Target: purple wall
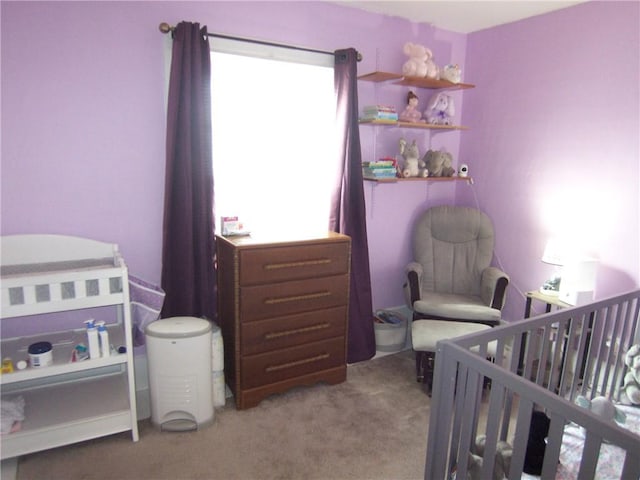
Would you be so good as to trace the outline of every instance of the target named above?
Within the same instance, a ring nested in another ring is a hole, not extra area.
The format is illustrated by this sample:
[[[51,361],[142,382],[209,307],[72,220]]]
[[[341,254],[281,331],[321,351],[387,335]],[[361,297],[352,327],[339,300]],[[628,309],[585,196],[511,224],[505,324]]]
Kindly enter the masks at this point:
[[[640,4],[636,2],[590,2],[567,9],[469,35],[468,42],[466,72],[479,86],[466,98],[462,121],[472,128],[461,139],[461,153],[469,162],[479,206],[493,219],[497,233],[496,255],[512,279],[505,318],[522,318],[524,301],[521,292],[538,288],[552,272],[552,267],[540,261],[546,240],[550,236],[571,233],[583,241],[583,247],[600,258],[596,296],[601,297],[633,288],[640,283],[640,249],[639,58]],[[469,191],[461,190],[457,201],[471,205],[477,204]]]
[[[454,62],[464,65],[463,78],[478,88],[457,95],[458,121],[471,127],[470,131],[435,133],[387,129],[374,136],[368,128],[361,128],[364,159],[397,153],[398,137],[416,138],[424,151],[430,145],[450,149],[457,162],[469,163],[476,186],[417,183],[386,185],[366,184],[374,308],[403,304],[401,288],[404,266],[409,259],[409,227],[416,214],[430,204],[477,201],[492,216],[498,231],[497,254],[519,289],[535,288],[548,273],[538,260],[548,231],[539,208],[552,187],[587,189],[600,203],[610,214],[591,229],[609,271],[604,291],[619,291],[638,283],[640,269],[638,255],[638,4],[590,4],[468,36],[331,4],[309,2],[1,2],[2,119],[2,234],[47,232],[85,236],[119,243],[133,273],[155,283],[160,277],[165,131],[165,48],[169,41],[157,29],[159,22],[199,21],[211,31],[329,50],[352,46],[364,54],[360,74],[376,70],[399,71],[405,59],[401,46],[408,40],[431,47],[438,65]],[[389,102],[402,107],[407,88],[361,82],[360,104]],[[510,293],[510,318],[521,317],[522,301],[513,288]],[[565,107],[554,110],[550,105],[561,99]],[[421,94],[421,106],[428,100],[428,92]]]

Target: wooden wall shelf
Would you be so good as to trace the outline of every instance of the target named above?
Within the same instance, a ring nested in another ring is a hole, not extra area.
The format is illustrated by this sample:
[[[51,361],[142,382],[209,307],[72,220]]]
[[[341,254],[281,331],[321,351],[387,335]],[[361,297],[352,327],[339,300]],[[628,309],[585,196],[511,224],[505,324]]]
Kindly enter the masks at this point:
[[[404,128],[424,129],[441,130],[468,130],[469,127],[457,125],[443,125],[423,123],[398,121],[376,120],[361,120],[358,122],[362,125],[385,126]]]
[[[419,88],[432,89],[438,89],[457,90],[475,88],[475,85],[466,83],[453,83],[446,80],[419,77],[405,76],[399,74],[387,72],[375,71],[358,77],[359,80],[377,83],[390,81],[395,84],[401,85],[414,86]]]
[[[377,179],[364,177],[363,180],[372,182],[381,183],[389,183],[412,182],[438,182],[461,181],[466,181],[471,184],[473,181],[472,177],[465,177],[454,176],[450,177],[421,177],[399,178],[383,178]]]

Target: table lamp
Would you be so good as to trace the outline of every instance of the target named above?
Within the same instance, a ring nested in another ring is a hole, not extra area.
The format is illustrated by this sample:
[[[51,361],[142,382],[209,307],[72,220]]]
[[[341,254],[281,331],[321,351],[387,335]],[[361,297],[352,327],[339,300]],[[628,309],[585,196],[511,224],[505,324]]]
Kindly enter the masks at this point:
[[[541,260],[542,262],[556,266],[553,276],[546,281],[544,283],[540,288],[540,292],[546,295],[555,296],[559,295],[561,279],[560,267],[564,264],[564,245],[557,239],[550,239],[546,244]]]

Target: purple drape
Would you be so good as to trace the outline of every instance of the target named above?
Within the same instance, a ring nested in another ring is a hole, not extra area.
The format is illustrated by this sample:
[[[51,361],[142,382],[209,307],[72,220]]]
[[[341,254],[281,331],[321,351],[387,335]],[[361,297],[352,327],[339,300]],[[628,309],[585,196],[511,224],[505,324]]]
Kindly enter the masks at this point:
[[[339,164],[338,173],[333,190],[330,220],[330,230],[350,236],[352,244],[347,361],[353,363],[369,359],[375,355],[376,349],[373,324],[372,300],[363,181],[361,163],[361,153],[358,118],[357,79],[357,51],[353,49],[335,51],[334,83],[337,100],[337,124],[338,128]]]
[[[205,317],[215,321],[216,313],[216,280],[214,266],[213,180],[211,136],[210,57],[209,45],[206,27],[200,28],[198,23],[181,22],[174,29],[168,105],[166,149],[166,166],[163,241],[162,287],[166,295],[161,317],[182,316]]]

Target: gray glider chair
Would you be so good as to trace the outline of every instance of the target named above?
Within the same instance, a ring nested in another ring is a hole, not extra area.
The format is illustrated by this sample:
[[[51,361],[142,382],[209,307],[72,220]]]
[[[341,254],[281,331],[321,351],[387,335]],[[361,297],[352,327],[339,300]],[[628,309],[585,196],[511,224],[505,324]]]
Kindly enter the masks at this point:
[[[509,277],[499,269],[491,266],[494,246],[494,232],[492,223],[485,213],[473,208],[443,205],[429,208],[417,219],[413,234],[413,260],[406,268],[407,281],[404,286],[408,304],[413,313],[412,332],[413,348],[416,352],[416,367],[418,380],[431,386],[435,348],[437,341],[493,327],[501,322],[501,313],[505,300]]]

